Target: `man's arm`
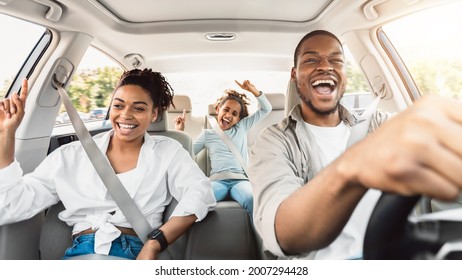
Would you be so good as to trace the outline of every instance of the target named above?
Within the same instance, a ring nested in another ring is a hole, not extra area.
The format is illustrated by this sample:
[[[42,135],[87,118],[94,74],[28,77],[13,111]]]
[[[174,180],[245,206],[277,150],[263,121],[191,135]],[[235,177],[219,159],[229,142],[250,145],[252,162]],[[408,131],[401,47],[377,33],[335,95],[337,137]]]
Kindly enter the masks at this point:
[[[286,198],[280,205],[276,212],[275,225],[276,238],[283,251],[289,254],[308,252],[321,249],[327,246],[336,239],[349,219],[354,209],[365,193],[368,190],[358,184],[349,184],[347,179],[343,173],[339,170],[341,164],[340,159],[324,169],[316,176],[306,184]]]
[[[271,127],[263,132],[257,143],[252,149],[249,171],[249,175],[254,189],[254,221],[257,230],[262,237],[268,249],[277,255],[305,253],[325,247],[334,240],[347,222],[357,203],[367,190],[360,186],[352,186],[348,188],[343,185],[345,180],[337,176],[334,164],[323,170],[305,185],[301,174],[303,169],[307,168],[308,163],[298,164],[304,160],[295,155],[299,152],[294,144],[295,140],[290,135],[294,131],[283,131],[275,127]]]
[[[453,100],[435,97],[426,97],[407,110],[397,115],[363,140],[354,145],[305,185],[290,194],[280,202],[275,215],[274,226],[276,238],[283,251],[290,253],[300,253],[323,248],[335,239],[345,225],[354,209],[368,187],[406,195],[421,194],[444,200],[452,200],[456,198],[462,186],[462,147],[459,140],[462,136],[462,105]],[[265,161],[269,165],[285,164],[280,159],[284,154],[274,154],[275,147],[265,147],[266,152],[258,153],[255,157],[263,155],[262,166]],[[289,187],[268,172],[264,181],[264,188],[283,189]],[[260,205],[256,211],[263,211],[269,205]],[[269,179],[280,183],[269,184]],[[259,193],[268,193],[268,189],[259,191]],[[285,149],[282,143],[279,148]],[[253,171],[261,167],[255,166]],[[254,180],[255,185],[260,182]]]

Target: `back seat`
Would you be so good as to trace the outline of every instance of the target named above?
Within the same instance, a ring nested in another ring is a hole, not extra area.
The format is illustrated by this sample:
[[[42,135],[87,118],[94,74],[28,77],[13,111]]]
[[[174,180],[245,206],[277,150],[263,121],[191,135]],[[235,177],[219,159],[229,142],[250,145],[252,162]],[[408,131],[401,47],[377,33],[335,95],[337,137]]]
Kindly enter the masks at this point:
[[[249,149],[255,142],[262,130],[268,126],[280,122],[284,118],[286,105],[286,96],[282,93],[271,93],[265,94],[272,107],[272,111],[264,118],[258,123],[253,126],[249,131],[247,137],[248,145]],[[202,151],[197,154],[195,158],[196,162],[199,166],[206,176],[210,176],[211,165],[210,160],[207,149],[203,149]],[[216,116],[215,104],[208,104],[208,115]],[[204,116],[204,129],[212,129],[207,119],[207,116]]]
[[[284,118],[285,102],[285,94],[281,93],[267,93],[266,96],[268,100],[272,106],[272,110],[266,117],[261,120],[250,129],[247,136],[248,146],[251,147],[255,142],[260,134],[260,132],[270,125],[276,124],[280,122]]]
[[[171,107],[168,109],[167,120],[167,129],[175,129],[173,120],[178,116],[183,114],[183,110],[186,110],[186,123],[184,131],[190,135],[192,139],[196,139],[198,135],[202,132],[203,124],[202,117],[197,117],[192,114],[192,104],[189,96],[183,95],[174,95],[173,100],[174,105],[175,103],[175,108]]]
[[[165,136],[176,140],[181,143],[183,147],[191,156],[193,155],[192,140],[191,136],[187,132],[180,131],[173,129],[168,129],[168,114],[165,110],[163,116],[155,122],[151,123],[147,130],[148,134],[153,136],[158,135]]]
[[[198,165],[207,177],[210,177],[211,165],[209,154],[207,148],[202,149],[196,156],[195,154],[195,160]],[[207,114],[212,116],[216,116],[215,104],[209,104],[207,110]],[[207,115],[203,117],[203,129],[211,129],[211,126],[207,119]]]

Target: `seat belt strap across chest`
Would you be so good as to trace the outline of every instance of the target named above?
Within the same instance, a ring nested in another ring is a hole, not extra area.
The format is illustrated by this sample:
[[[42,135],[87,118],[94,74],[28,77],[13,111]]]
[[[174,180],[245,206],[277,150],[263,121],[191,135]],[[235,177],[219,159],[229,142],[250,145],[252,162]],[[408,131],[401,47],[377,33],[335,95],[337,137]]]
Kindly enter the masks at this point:
[[[141,212],[127,191],[118,177],[107,159],[100,150],[79,116],[77,112],[63,87],[61,86],[57,86],[58,92],[61,98],[78,137],[85,151],[111,196],[143,243],[147,242],[148,236],[152,229],[147,220]]]
[[[377,109],[379,102],[381,98],[380,97],[376,97],[360,116],[360,117],[357,121],[357,123],[353,125],[350,135],[348,139],[346,147],[348,148],[349,147],[361,140],[367,135],[370,125],[373,116]]]
[[[248,174],[246,164],[241,154],[236,147],[228,135],[226,135],[222,129],[219,126],[215,117],[211,116],[212,115],[207,115],[207,118],[212,127],[217,134],[222,140],[238,161],[246,174]]]

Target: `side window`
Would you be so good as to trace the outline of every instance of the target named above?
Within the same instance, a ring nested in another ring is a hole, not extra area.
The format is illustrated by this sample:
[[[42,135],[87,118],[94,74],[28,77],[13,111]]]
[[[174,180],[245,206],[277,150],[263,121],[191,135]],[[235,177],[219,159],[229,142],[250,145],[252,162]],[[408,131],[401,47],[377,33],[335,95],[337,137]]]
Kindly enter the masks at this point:
[[[347,46],[344,45],[345,57],[346,57],[347,73],[348,80],[346,89],[344,95],[342,99],[342,104],[351,110],[357,113],[361,114],[367,106],[371,103],[374,98],[370,91],[368,83],[361,69],[352,56]]]
[[[123,72],[122,68],[108,57],[97,49],[90,47],[85,54],[68,87],[67,92],[81,118],[89,129],[101,127],[106,116],[108,109],[112,92],[118,80]],[[74,131],[64,106],[61,106],[60,111],[55,121],[55,130],[53,134],[60,134]]]
[[[420,95],[433,94],[437,94],[462,100],[462,92],[462,18],[459,13],[462,9],[462,2],[459,2],[434,8],[412,15],[390,23],[383,27],[384,32],[398,53],[411,75]]]
[[[0,99],[5,97],[12,85],[16,76],[24,64],[31,52],[46,30],[45,28],[31,23],[8,16],[0,14],[0,33],[3,39],[0,45],[0,59],[1,63],[0,72]]]

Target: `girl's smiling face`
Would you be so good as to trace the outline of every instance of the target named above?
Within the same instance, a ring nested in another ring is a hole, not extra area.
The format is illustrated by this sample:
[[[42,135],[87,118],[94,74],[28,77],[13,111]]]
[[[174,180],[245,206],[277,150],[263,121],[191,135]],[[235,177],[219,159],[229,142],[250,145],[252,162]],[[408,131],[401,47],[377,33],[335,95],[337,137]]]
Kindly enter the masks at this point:
[[[222,130],[227,130],[234,126],[240,120],[241,106],[239,102],[235,100],[229,99],[225,101],[225,103],[220,106],[222,107],[217,108],[217,120],[219,125]]]

